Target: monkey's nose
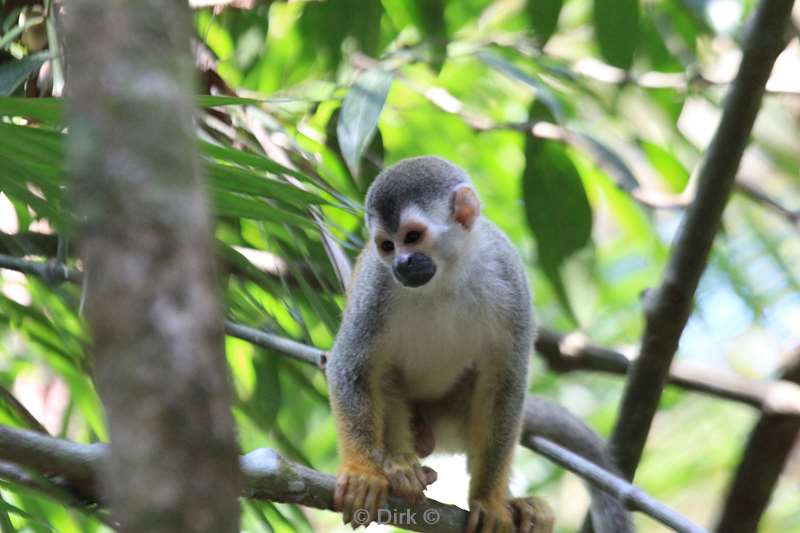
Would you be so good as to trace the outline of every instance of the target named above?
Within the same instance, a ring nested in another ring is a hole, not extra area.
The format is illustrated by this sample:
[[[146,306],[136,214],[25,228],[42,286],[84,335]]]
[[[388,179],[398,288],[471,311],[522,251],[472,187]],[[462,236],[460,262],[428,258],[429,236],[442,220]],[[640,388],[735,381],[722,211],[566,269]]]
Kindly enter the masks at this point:
[[[409,287],[418,287],[427,283],[434,275],[436,271],[436,265],[430,257],[420,252],[416,252],[404,257],[398,257],[393,264],[393,271],[396,278],[403,285]]]

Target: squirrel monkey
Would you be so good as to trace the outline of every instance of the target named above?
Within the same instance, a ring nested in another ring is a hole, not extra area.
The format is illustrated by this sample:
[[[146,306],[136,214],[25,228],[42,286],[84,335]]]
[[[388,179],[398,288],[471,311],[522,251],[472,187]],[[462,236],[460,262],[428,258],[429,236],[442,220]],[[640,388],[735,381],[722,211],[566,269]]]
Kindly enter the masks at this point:
[[[380,173],[366,195],[366,220],[371,236],[356,265],[343,321],[326,368],[342,463],[338,473],[334,506],[353,527],[370,523],[385,504],[388,491],[413,503],[421,502],[426,486],[435,480],[435,472],[421,466],[418,457],[437,451],[466,452],[470,477],[468,533],[551,533],[554,519],[548,504],[536,498],[510,498],[508,486],[513,452],[519,439],[533,331],[531,301],[526,274],[518,255],[503,233],[480,214],[480,202],[470,181],[461,169],[438,157],[422,157],[404,160]]]

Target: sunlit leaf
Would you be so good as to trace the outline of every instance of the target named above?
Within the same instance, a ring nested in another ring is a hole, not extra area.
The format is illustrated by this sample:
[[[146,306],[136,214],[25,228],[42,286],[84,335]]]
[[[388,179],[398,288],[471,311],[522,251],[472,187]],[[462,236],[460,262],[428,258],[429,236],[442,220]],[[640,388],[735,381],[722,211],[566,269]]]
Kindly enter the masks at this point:
[[[360,172],[359,161],[365,149],[370,143],[377,128],[377,124],[392,82],[392,74],[380,69],[371,69],[363,73],[351,87],[343,102],[337,128],[337,135],[342,154],[352,174],[357,177]]]

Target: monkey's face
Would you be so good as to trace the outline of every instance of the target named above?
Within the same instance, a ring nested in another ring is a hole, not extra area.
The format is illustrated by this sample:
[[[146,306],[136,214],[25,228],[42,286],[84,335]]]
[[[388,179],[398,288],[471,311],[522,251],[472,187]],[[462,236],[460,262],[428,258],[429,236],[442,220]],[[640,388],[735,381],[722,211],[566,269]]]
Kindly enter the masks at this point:
[[[417,209],[411,208],[405,210],[400,219],[400,223],[396,232],[390,232],[381,228],[375,231],[373,237],[378,254],[382,261],[389,266],[396,281],[405,287],[414,288],[423,286],[433,279],[437,271],[437,266],[434,256],[434,243],[441,228]]]
[[[396,231],[389,231],[379,225],[373,229],[373,241],[380,259],[390,268],[394,278],[400,285],[409,288],[436,285],[435,281],[446,277],[453,272],[459,258],[467,248],[472,226],[478,215],[479,209],[477,198],[471,188],[461,187],[452,193],[450,201],[443,199],[439,209],[424,210],[413,203],[401,211]]]

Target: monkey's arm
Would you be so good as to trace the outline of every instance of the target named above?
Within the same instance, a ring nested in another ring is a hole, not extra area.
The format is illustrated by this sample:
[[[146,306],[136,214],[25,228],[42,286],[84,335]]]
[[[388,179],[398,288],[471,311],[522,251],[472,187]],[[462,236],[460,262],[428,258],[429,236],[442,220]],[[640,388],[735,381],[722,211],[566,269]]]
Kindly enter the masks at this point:
[[[337,477],[337,485],[334,497],[334,507],[343,513],[344,522],[362,523],[369,518],[356,511],[365,509],[375,517],[378,509],[385,503],[389,483],[382,469],[384,442],[384,402],[378,386],[378,376],[375,368],[376,344],[381,318],[377,304],[377,294],[355,293],[350,295],[341,328],[337,336],[332,355],[326,367],[332,409],[334,416],[341,463]],[[366,275],[363,271],[355,275]],[[366,286],[362,283],[355,286]]]

